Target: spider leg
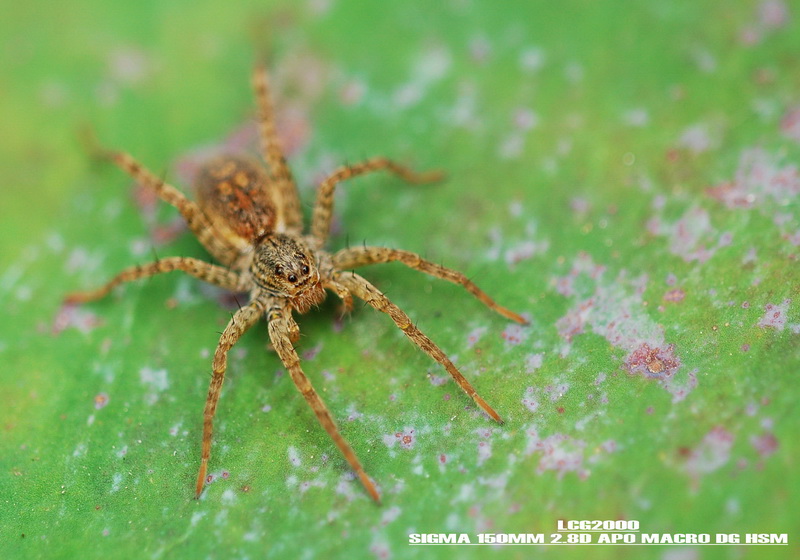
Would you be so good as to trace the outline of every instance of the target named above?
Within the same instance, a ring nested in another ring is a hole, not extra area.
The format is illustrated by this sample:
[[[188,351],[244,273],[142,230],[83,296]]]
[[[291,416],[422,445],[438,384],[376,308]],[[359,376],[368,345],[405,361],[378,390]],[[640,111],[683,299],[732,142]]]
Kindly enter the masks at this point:
[[[90,150],[97,156],[112,162],[138,182],[153,190],[160,198],[177,209],[185,219],[189,228],[204,247],[218,260],[229,265],[231,255],[237,255],[238,251],[235,247],[224,241],[223,237],[214,227],[196,203],[189,199],[177,189],[159,178],[127,153],[105,149],[95,144],[94,138],[89,138]]]
[[[324,282],[324,288],[332,290],[342,301],[342,305],[341,314],[344,315],[351,312],[353,307],[353,297],[349,290],[345,286],[332,279]]]
[[[208,263],[198,259],[187,257],[169,257],[147,264],[126,268],[104,285],[96,289],[71,293],[66,296],[65,303],[72,304],[93,301],[104,297],[120,284],[172,271],[179,270],[187,273],[196,278],[232,291],[242,290],[241,282],[239,274],[225,268]]]
[[[377,247],[354,247],[341,250],[333,255],[333,264],[337,269],[346,270],[366,265],[397,261],[411,268],[458,285],[462,286],[490,309],[511,320],[521,324],[528,324],[527,320],[518,314],[498,304],[479,288],[462,273],[425,260],[418,255],[408,251]]]
[[[204,487],[211,446],[213,427],[213,418],[215,414],[223,383],[227,364],[227,354],[245,332],[258,321],[265,311],[265,303],[259,299],[255,299],[235,313],[224,330],[221,336],[213,358],[212,367],[213,372],[204,411],[204,417],[201,461],[196,484],[196,492],[195,499],[199,497]]]
[[[406,314],[374,286],[362,277],[352,272],[339,274],[338,279],[355,295],[377,310],[387,314],[412,342],[443,366],[458,384],[474,401],[482,410],[499,423],[504,422],[501,418],[484,399],[480,397],[472,386],[438,346],[433,342],[414,325]]]
[[[318,420],[337,446],[372,498],[379,503],[380,497],[374,483],[367,475],[353,450],[340,433],[328,409],[313,387],[301,368],[299,358],[290,340],[291,323],[293,323],[289,309],[271,308],[268,314],[268,323],[269,335],[273,345],[296,386],[311,407]]]
[[[311,234],[319,242],[320,246],[324,245],[329,234],[334,202],[333,197],[336,185],[342,181],[372,172],[382,170],[387,170],[391,172],[410,183],[426,183],[441,180],[444,176],[441,171],[432,171],[419,173],[386,158],[377,157],[358,164],[339,167],[324,180],[319,187],[312,217]]]
[[[268,165],[270,175],[274,181],[274,185],[280,194],[279,199],[283,207],[283,213],[288,227],[302,229],[302,213],[298,194],[292,174],[287,164],[276,128],[274,113],[274,108],[271,102],[267,72],[265,68],[259,65],[255,69],[253,79],[253,86],[255,90],[259,113],[258,118],[262,154]]]

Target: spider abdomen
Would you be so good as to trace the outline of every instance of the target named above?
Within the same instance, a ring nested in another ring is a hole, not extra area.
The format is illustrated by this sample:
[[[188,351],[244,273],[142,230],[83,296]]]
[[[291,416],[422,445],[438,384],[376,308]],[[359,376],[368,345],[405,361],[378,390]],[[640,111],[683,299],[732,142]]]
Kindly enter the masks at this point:
[[[251,245],[255,240],[262,238],[275,231],[279,219],[275,201],[269,188],[270,180],[263,168],[254,160],[246,157],[226,155],[214,159],[201,169],[194,184],[198,203],[215,228],[222,232],[239,246]]]

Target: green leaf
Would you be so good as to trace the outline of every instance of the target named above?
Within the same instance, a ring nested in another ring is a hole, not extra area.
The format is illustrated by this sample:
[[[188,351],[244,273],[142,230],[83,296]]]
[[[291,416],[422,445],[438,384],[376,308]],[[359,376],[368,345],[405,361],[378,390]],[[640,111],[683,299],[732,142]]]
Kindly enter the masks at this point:
[[[798,391],[800,193],[800,71],[798,7],[778,0],[744,3],[429,2],[187,3],[102,3],[79,0],[68,4],[32,2],[6,9],[0,27],[3,42],[0,117],[4,129],[0,293],[4,317],[1,327],[0,554],[3,558],[201,557],[526,557],[552,548],[409,545],[409,534],[467,533],[555,534],[560,520],[636,520],[646,534],[789,534],[789,545],[752,548],[692,545],[612,546],[566,547],[565,557],[791,557],[796,554]],[[211,146],[254,145],[251,67],[267,50],[284,141],[309,214],[316,183],[338,165],[380,155],[449,175],[443,184],[416,187],[379,174],[344,183],[337,194],[335,249],[363,242],[412,250],[465,273],[501,303],[532,318],[523,329],[490,312],[464,290],[394,264],[363,270],[444,350],[506,421],[500,426],[482,415],[439,366],[408,342],[388,318],[361,306],[340,323],[334,298],[300,319],[303,366],[384,497],[381,506],[372,503],[269,349],[263,324],[244,336],[232,353],[216,420],[209,484],[199,501],[193,498],[211,356],[234,303],[218,291],[176,274],[125,286],[104,300],[69,310],[60,306],[66,292],[98,286],[124,267],[172,254],[208,258],[190,234],[177,234],[175,210],[148,204],[120,170],[92,162],[79,143],[79,131],[90,125],[104,145],[123,149],[188,192],[187,171]]]

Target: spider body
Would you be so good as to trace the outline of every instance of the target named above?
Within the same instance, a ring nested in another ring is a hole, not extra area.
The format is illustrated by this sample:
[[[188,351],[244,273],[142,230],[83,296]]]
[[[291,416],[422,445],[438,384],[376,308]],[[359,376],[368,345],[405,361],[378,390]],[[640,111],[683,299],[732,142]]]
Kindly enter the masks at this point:
[[[312,248],[313,241],[306,238],[295,228],[288,228],[278,192],[272,189],[270,178],[255,160],[237,155],[223,155],[212,160],[199,171],[195,186],[198,206],[219,234],[237,250],[225,255],[231,262],[223,261],[245,274],[243,284],[251,283],[258,291],[289,299],[293,307],[301,314],[324,301],[325,293]]]
[[[502,419],[481,397],[436,344],[423,334],[395,304],[353,269],[365,265],[397,261],[425,273],[463,286],[486,306],[514,322],[527,323],[523,317],[499,305],[462,274],[433,263],[407,251],[376,247],[347,248],[331,254],[325,250],[333,208],[334,187],[343,180],[378,170],[387,170],[412,183],[424,183],[442,178],[439,172],[417,173],[386,158],[376,158],[337,169],[320,184],[309,230],[305,234],[297,189],[277,138],[265,71],[257,67],[254,82],[259,111],[260,136],[266,168],[253,159],[229,154],[213,159],[200,171],[195,186],[195,202],[189,199],[124,153],[104,150],[98,152],[178,209],[197,239],[223,267],[194,258],[172,257],[126,269],[97,290],[72,293],[65,300],[72,305],[102,298],[120,283],[177,270],[229,290],[249,293],[249,301],[234,314],[221,335],[212,362],[212,375],[204,412],[201,459],[195,490],[198,498],[204,487],[212,442],[213,420],[225,375],[228,352],[248,329],[265,316],[270,340],[296,386],[374,500],[379,501],[379,493],[350,446],[341,435],[329,411],[302,370],[294,344],[300,335],[292,313],[305,313],[325,299],[328,290],[340,298],[348,311],[355,297],[389,316],[409,339],[441,365],[482,410],[499,423]]]
[[[236,155],[223,155],[212,160],[200,170],[194,186],[198,205],[214,226],[232,245],[243,251],[248,251],[255,242],[277,231],[285,231],[285,226],[275,200],[275,193],[269,188],[270,184],[269,177],[255,160]]]

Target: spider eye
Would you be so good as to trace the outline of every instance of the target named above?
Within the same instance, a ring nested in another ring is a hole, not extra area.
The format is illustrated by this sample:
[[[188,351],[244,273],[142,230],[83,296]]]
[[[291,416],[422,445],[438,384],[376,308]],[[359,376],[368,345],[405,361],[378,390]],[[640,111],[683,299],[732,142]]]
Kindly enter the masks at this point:
[[[283,274],[283,270],[282,266],[278,265],[276,265],[274,271],[276,275],[280,275],[279,276]]]
[[[308,266],[307,265],[303,265],[302,269],[302,273],[305,275],[309,274],[310,270]]]
[[[287,279],[290,283],[294,283],[298,280],[297,279],[296,275],[292,274],[290,274],[287,278]]]

